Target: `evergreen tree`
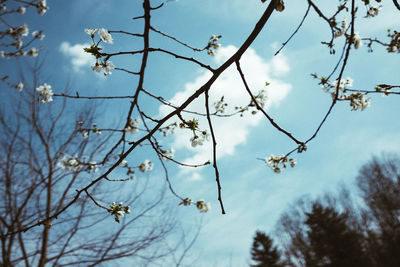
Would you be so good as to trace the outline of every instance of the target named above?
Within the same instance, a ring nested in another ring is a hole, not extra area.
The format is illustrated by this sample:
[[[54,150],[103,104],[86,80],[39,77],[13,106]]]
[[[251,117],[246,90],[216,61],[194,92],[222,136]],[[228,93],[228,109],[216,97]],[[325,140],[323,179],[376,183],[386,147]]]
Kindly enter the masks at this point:
[[[324,207],[319,203],[317,202],[313,204],[312,210],[310,213],[306,213],[307,218],[305,222],[309,229],[307,233],[309,241],[310,251],[306,258],[306,266],[314,267],[315,266],[339,266],[343,267],[368,266],[362,247],[362,236],[354,230],[351,229],[346,222],[347,220],[347,215],[338,213],[333,207]]]
[[[283,264],[280,263],[280,253],[277,248],[273,246],[273,240],[267,235],[261,231],[257,231],[253,241],[251,252],[252,259],[255,263],[250,266],[255,267],[283,267]]]

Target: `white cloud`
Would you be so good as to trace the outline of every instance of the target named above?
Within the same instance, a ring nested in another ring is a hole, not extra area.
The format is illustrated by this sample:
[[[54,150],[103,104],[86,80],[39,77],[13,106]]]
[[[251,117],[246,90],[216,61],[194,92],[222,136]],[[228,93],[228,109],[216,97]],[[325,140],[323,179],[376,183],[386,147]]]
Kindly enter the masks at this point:
[[[86,47],[90,47],[90,44],[86,43],[82,44],[78,44],[72,45],[71,44],[67,42],[63,42],[60,46],[60,50],[65,56],[70,58],[72,66],[74,71],[79,72],[84,67],[88,67],[94,64],[95,60],[93,56],[87,53],[82,50]]]
[[[250,88],[256,95],[258,91],[264,89],[267,93],[268,99],[265,108],[267,109],[273,105],[277,107],[287,95],[291,89],[291,85],[276,78],[278,76],[287,73],[290,68],[286,58],[282,55],[273,58],[271,61],[267,62],[256,53],[255,50],[250,48],[243,56],[241,60],[241,66]],[[217,154],[218,158],[234,154],[238,145],[245,143],[251,131],[251,128],[263,122],[267,123],[260,112],[255,115],[253,115],[248,112],[241,117],[239,115],[227,118],[213,117],[213,126],[217,141]],[[230,66],[217,80],[213,85],[210,91],[210,96],[211,112],[215,110],[212,104],[224,96],[226,103],[229,103],[227,114],[235,111],[234,106],[245,106],[250,103],[250,98],[246,91],[235,66]],[[191,147],[190,139],[193,133],[185,129],[176,131],[172,146],[178,150],[184,149],[193,152],[193,156],[184,160],[185,163],[196,164],[203,163],[212,158],[212,144],[211,139],[202,146]],[[169,102],[179,105],[183,102],[199,88],[210,78],[211,74],[204,71],[192,82],[186,83],[183,91],[177,93]],[[238,50],[233,46],[227,46],[218,50],[215,60],[217,64],[221,64]],[[188,106],[188,110],[204,113],[204,97],[201,97]],[[199,119],[200,130],[208,129],[208,123],[206,118],[191,114],[183,113],[184,119],[189,120],[194,118]],[[187,175],[189,170],[193,176],[193,180],[199,180],[198,174],[194,174],[192,169],[185,168],[183,172]],[[160,110],[161,115],[165,115],[171,111],[170,107],[162,106]],[[265,87],[266,82],[270,83],[269,87]]]

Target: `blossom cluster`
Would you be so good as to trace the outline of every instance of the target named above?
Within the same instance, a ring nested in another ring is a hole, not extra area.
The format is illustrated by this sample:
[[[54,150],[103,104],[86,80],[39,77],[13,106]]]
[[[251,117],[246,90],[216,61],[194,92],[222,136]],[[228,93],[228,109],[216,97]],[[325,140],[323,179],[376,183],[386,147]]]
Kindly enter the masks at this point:
[[[85,29],[85,32],[89,35],[90,35],[93,43],[90,47],[84,48],[84,51],[93,55],[96,59],[96,64],[91,67],[93,71],[97,72],[101,72],[102,71],[105,76],[111,75],[111,69],[115,69],[115,65],[110,61],[106,60],[102,60],[103,54],[101,53],[102,47],[99,46],[100,42],[102,41],[106,43],[113,44],[113,39],[109,31],[103,28],[99,28],[101,29]],[[96,32],[97,33],[98,33],[100,40],[97,42],[94,40]]]
[[[336,21],[333,21],[332,23],[334,31],[334,33],[333,37],[336,38],[340,37],[344,35],[349,41],[350,39],[350,43],[354,44],[354,48],[357,49],[358,49],[363,46],[362,40],[360,36],[358,31],[355,31],[353,35],[346,34],[346,32],[348,29],[349,25],[347,20],[346,18],[341,22],[341,26],[339,27],[336,26]]]
[[[384,96],[388,96],[390,93],[390,91],[393,87],[389,85],[385,84],[380,84],[375,86],[375,90],[378,92],[383,92],[383,94]]]
[[[237,109],[240,114],[240,116],[243,116],[244,112],[251,110],[251,114],[255,115],[256,113],[257,115],[257,107],[256,103],[262,108],[264,108],[268,99],[267,93],[266,91],[262,89],[255,95],[254,96],[254,100],[252,99],[248,105],[244,107],[238,106],[234,107],[236,111]],[[266,86],[270,85],[269,84],[267,81]]]
[[[357,93],[353,93],[345,97],[346,100],[350,100],[350,105],[352,108],[352,110],[363,110],[368,107],[370,106],[370,98],[366,98],[365,94],[358,92]]]
[[[53,91],[51,90],[51,86],[46,83],[44,83],[44,84],[36,88],[36,90],[39,94],[38,101],[41,103],[45,103],[53,101],[52,97],[53,95]]]
[[[225,113],[226,108],[228,105],[229,104],[224,101],[224,97],[223,95],[220,99],[220,100],[214,102],[214,107],[216,111],[215,110],[216,115],[218,113]]]
[[[94,161],[89,162],[85,162],[84,163],[85,159],[80,160],[77,156],[71,156],[67,154],[64,154],[63,158],[57,163],[57,166],[62,169],[66,171],[73,172],[82,170],[91,173],[91,172],[96,173],[98,170],[98,163]]]
[[[91,67],[93,71],[100,73],[103,69],[103,72],[104,76],[108,76],[112,74],[111,69],[115,69],[115,65],[114,65],[109,61],[105,61],[107,62],[96,62],[94,66]]]
[[[138,118],[137,117],[134,121],[132,118],[130,118],[128,124],[125,128],[124,131],[133,134],[137,133],[139,129],[138,129],[137,125],[138,126],[140,122]]]
[[[101,40],[106,43],[113,44],[113,39],[111,35],[107,30],[103,28],[97,29],[88,29],[88,28],[84,31],[89,35],[90,35],[93,40],[94,38],[96,33],[98,33]]]
[[[141,172],[147,172],[152,170],[153,168],[153,163],[149,160],[144,160],[143,163],[141,163],[138,167]]]
[[[60,162],[56,165],[66,171],[79,171],[82,167],[82,166],[77,156],[73,157],[66,154],[63,157]]]
[[[40,15],[44,15],[49,9],[49,6],[48,8],[46,0],[43,0],[37,3],[36,4],[37,11]]]
[[[337,38],[341,36],[346,33],[346,32],[348,28],[348,22],[346,18],[341,22],[341,27],[335,29],[334,38]]]
[[[260,90],[257,95],[254,96],[254,98],[258,105],[262,108],[265,106],[267,99],[267,95],[265,90]],[[255,109],[256,105],[255,102],[252,100],[249,105],[249,107],[254,107]],[[252,112],[253,115],[257,113],[256,112],[258,111],[254,110]]]
[[[201,199],[202,200],[200,200],[196,202],[196,206],[199,211],[203,213],[205,213],[209,210],[211,206],[210,203],[206,203],[205,201]]]
[[[399,32],[395,30],[392,32],[389,28],[388,33],[388,37],[391,39],[389,44],[388,45],[387,50],[390,54],[391,53],[395,52],[400,53],[400,32]]]
[[[131,166],[129,165],[127,160],[123,159],[120,163],[119,166],[126,169],[126,175],[130,176],[129,177],[129,179],[134,179],[135,169],[134,171],[135,168],[139,169],[139,171],[144,173],[145,172],[151,171],[153,168],[153,163],[149,160],[145,160],[137,166]],[[124,155],[120,154],[118,155],[116,155],[112,158],[117,159],[119,159]]]
[[[210,203],[206,203],[203,199],[201,199],[195,203],[196,207],[200,212],[205,213],[209,211],[211,207]],[[178,205],[189,206],[193,204],[193,203],[192,199],[186,198],[182,200]]]
[[[158,131],[162,133],[165,138],[166,136],[167,138],[168,134],[173,134],[175,133],[175,129],[178,127],[178,123],[177,122],[173,122],[175,123],[172,123],[164,127],[159,128]]]
[[[173,148],[168,149],[170,150],[160,150],[161,153],[165,158],[166,156],[168,161],[168,157],[170,159],[173,159],[175,153],[175,149]]]
[[[124,207],[122,202],[121,202],[117,204],[114,201],[109,207],[108,211],[114,218],[116,222],[120,223],[120,217],[122,217],[126,214],[130,214],[131,213],[129,205],[125,206]]]
[[[272,168],[275,173],[281,173],[282,169],[282,168],[286,168],[288,163],[291,167],[295,167],[296,163],[296,161],[292,158],[288,158],[287,156],[281,155],[273,156],[275,155],[270,155],[269,157],[265,159],[266,162],[268,166]]]
[[[206,130],[202,131],[201,132],[199,135],[195,134],[194,135],[194,136],[190,138],[192,148],[193,147],[200,146],[204,144],[204,142],[209,140],[209,135],[207,131]]]
[[[351,107],[353,111],[357,110],[361,110],[361,111],[370,106],[370,98],[366,98],[365,93],[359,92],[353,92],[347,95],[347,89],[353,86],[353,79],[349,77],[340,80],[336,79],[332,83],[328,81],[324,76],[320,77],[316,74],[312,74],[313,78],[320,79],[320,83],[324,91],[331,94],[332,98],[342,101],[349,101]]]
[[[219,39],[223,36],[220,35],[212,35],[210,38],[206,47],[205,50],[207,50],[208,55],[214,56],[217,49],[218,50],[220,46],[220,44],[218,43]]]
[[[88,138],[91,132],[92,132],[98,135],[102,135],[100,134],[102,133],[100,129],[98,129],[97,124],[93,124],[92,128],[88,129],[83,128],[83,121],[78,121],[77,123],[77,127],[78,127],[77,131],[81,133],[83,138],[84,139]]]
[[[11,57],[26,56],[36,57],[38,54],[38,49],[34,48],[28,49],[24,49],[35,39],[43,40],[45,36],[42,31],[36,31],[32,32],[33,40],[29,41],[24,46],[23,38],[29,36],[29,29],[26,23],[20,26],[12,26],[10,22],[8,22],[6,18],[2,18],[3,25],[6,25],[8,28],[0,31],[0,35],[2,38],[6,36],[13,40],[2,44],[3,47],[13,47],[16,49],[13,51],[0,51],[0,57],[7,59]],[[31,6],[36,7],[38,13],[42,15],[46,13],[49,8],[47,4],[46,0],[41,1],[17,1],[26,4],[15,8],[8,9],[9,7],[3,2],[7,1],[0,1],[0,3],[3,3],[0,7],[0,16],[7,14],[17,13],[20,14],[25,14],[27,7]]]
[[[209,140],[209,135],[207,131],[205,130],[201,131],[200,129],[199,131],[199,123],[197,119],[194,119],[186,121],[180,123],[179,127],[182,128],[186,128],[191,130],[193,134],[194,135],[190,138],[191,144],[191,146],[194,147],[198,146],[203,145],[204,142]]]
[[[370,6],[367,11],[367,13],[365,17],[374,17],[378,15],[380,10],[382,9],[382,5],[378,5],[380,6]]]

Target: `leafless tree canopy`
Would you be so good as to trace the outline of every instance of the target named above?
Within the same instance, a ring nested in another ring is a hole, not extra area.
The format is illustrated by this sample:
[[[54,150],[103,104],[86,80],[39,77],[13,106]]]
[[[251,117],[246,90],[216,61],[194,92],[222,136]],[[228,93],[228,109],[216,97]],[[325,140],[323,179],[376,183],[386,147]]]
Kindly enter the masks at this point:
[[[113,139],[112,135],[100,135],[83,139],[81,128],[92,127],[96,114],[95,107],[89,103],[86,108],[79,110],[65,99],[58,105],[43,105],[38,102],[35,92],[40,78],[40,64],[33,67],[33,77],[23,77],[26,86],[24,93],[14,96],[16,105],[3,107],[0,111],[0,169],[1,199],[0,232],[2,255],[2,266],[44,266],[50,264],[56,266],[93,266],[119,259],[128,258],[137,264],[156,261],[168,255],[180,256],[175,252],[183,246],[174,247],[166,238],[173,233],[177,223],[172,214],[162,202],[164,198],[165,187],[154,188],[154,184],[146,180],[137,180],[127,181],[130,185],[129,192],[121,189],[121,182],[117,181],[107,186],[94,185],[88,193],[75,200],[75,205],[52,220],[42,220],[58,212],[69,202],[74,199],[77,188],[81,188],[95,177],[99,167],[94,160],[100,156]],[[129,217],[119,218],[98,208],[95,204],[108,206],[112,199],[122,199],[136,209]],[[41,226],[25,231],[26,225],[38,224]],[[82,125],[71,125],[71,121],[85,121]],[[147,197],[148,192],[153,192],[156,197]],[[114,223],[114,217],[119,219],[120,225]],[[94,198],[103,200],[93,202]]]

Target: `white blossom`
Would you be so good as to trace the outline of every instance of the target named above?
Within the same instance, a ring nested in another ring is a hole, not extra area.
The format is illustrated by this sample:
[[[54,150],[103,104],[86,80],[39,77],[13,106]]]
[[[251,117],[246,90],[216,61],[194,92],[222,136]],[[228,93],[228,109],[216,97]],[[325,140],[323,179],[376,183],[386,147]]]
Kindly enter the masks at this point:
[[[197,136],[193,136],[190,140],[191,142],[191,146],[194,147],[198,146],[199,145],[203,145],[203,140],[201,139],[196,135]]]
[[[96,63],[95,65],[91,67],[93,71],[100,72],[102,70],[102,66],[100,64]]]
[[[350,100],[350,105],[354,111],[362,109],[361,110],[361,111],[370,106],[370,98],[366,98],[365,95],[366,94],[358,93],[354,93],[347,97],[348,100]]]
[[[175,153],[175,149],[174,148],[170,148],[170,150],[161,150],[161,153],[165,156],[172,159],[173,158]]]
[[[35,89],[39,93],[40,97],[39,96],[38,100],[40,103],[45,103],[53,101],[52,97],[53,95],[53,93],[51,89],[51,86],[46,83],[45,83],[42,85]]]
[[[341,30],[337,30],[334,34],[334,38],[337,38],[343,35],[343,31]]]
[[[60,162],[58,162],[57,166],[66,171],[77,171],[81,169],[82,167],[80,163],[77,158],[78,157],[73,157],[66,154],[63,157]]]
[[[34,31],[33,33],[32,31],[32,36],[38,39],[43,40],[45,36],[43,32],[44,31]]]
[[[125,159],[121,161],[120,166],[127,166],[128,164],[127,159],[126,161]]]
[[[16,85],[16,89],[21,92],[23,90],[24,86],[25,85],[21,82],[20,82]]]
[[[150,171],[153,169],[153,164],[152,162],[148,160],[144,160],[144,162],[139,165],[139,169],[141,172],[145,172]]]
[[[91,67],[93,71],[100,72],[102,69],[104,74],[106,76],[107,76],[112,74],[111,69],[115,69],[115,67],[112,63],[111,61],[106,61],[108,62],[100,63],[96,62],[94,66]]]
[[[21,39],[17,39],[16,41],[12,43],[13,47],[14,45],[16,49],[20,49],[22,47],[23,43]]]
[[[26,12],[26,8],[22,6],[20,6],[17,10],[18,13],[23,14]]]
[[[24,37],[28,35],[29,33],[29,29],[27,25],[28,24],[24,24],[24,25],[18,28],[19,33],[20,31],[21,36],[25,36]]]
[[[269,167],[271,167],[275,173],[281,173],[282,169],[280,168],[286,168],[287,163],[289,163],[291,167],[295,167],[296,163],[297,162],[293,159],[283,155],[276,155],[278,156],[271,155],[271,156],[265,159],[265,161]]]
[[[106,76],[113,74],[109,71],[112,69],[115,69],[115,66],[110,62],[112,61],[108,61],[102,64],[102,65],[105,77]]]
[[[87,164],[87,171],[90,173],[92,170],[94,174],[95,173],[99,170],[99,169],[98,165],[96,161],[93,161]]]
[[[130,206],[125,206],[125,212],[126,214],[130,214],[131,213]]]
[[[49,8],[47,5],[47,4],[46,0],[42,0],[42,1],[37,3],[36,5],[37,11],[40,15],[44,15]]]
[[[137,117],[134,121],[132,118],[130,118],[128,124],[125,128],[124,131],[133,134],[137,133],[138,131],[137,125],[140,123],[139,119]]]
[[[33,57],[37,57],[38,55],[38,50],[35,48],[31,48],[31,49],[28,53],[29,56]]]
[[[120,221],[119,217],[122,217],[126,214],[124,213],[129,214],[131,213],[129,204],[128,206],[123,206],[123,204],[121,201],[117,206],[115,202],[113,202],[109,207],[108,212],[110,212],[112,216],[113,215],[116,222],[120,223]]]
[[[361,47],[362,46],[362,42],[361,38],[359,34],[359,32],[355,32],[353,36],[352,40],[354,44],[355,49],[357,49]]]
[[[345,84],[349,86],[350,87],[354,86],[353,85],[354,80],[350,77],[347,77],[345,81]]]
[[[198,146],[203,145],[204,142],[209,139],[209,133],[208,135],[207,131],[202,131],[200,135],[195,135],[191,138],[190,139],[192,148]]]
[[[94,34],[99,30],[97,29],[86,28],[84,31],[89,35],[93,37],[94,37]]]
[[[378,15],[380,9],[381,11],[382,7],[381,5],[379,6],[373,6],[369,7],[368,12],[367,10],[367,15],[364,17],[374,17]]]
[[[292,160],[290,163],[291,168],[292,167],[295,167],[297,163],[295,160]]]
[[[105,43],[113,44],[113,39],[111,35],[108,31],[109,30],[107,30],[103,28],[102,28],[98,30],[98,32],[102,41],[107,42]]]
[[[199,211],[203,213],[206,213],[210,208],[210,203],[206,203],[205,201],[201,199],[202,200],[200,200],[196,202],[196,206]]]

